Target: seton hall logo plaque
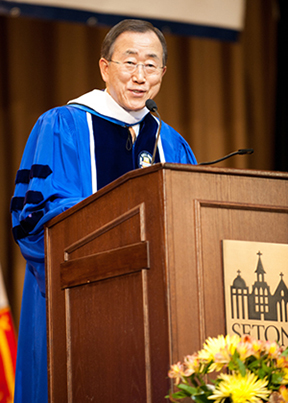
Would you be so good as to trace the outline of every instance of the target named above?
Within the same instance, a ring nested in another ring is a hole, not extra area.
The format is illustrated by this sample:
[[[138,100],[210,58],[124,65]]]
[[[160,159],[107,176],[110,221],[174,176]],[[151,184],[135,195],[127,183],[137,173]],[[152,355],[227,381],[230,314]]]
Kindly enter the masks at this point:
[[[288,245],[228,240],[223,240],[223,257],[226,323],[226,330],[227,334],[250,335],[258,339],[265,340],[278,341],[282,345],[288,347]]]

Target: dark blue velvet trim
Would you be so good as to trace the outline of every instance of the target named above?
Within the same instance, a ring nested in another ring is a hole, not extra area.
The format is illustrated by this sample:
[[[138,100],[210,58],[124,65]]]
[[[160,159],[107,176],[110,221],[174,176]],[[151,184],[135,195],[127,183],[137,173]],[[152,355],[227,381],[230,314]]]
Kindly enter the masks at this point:
[[[37,5],[32,5],[24,2],[0,1],[0,11],[4,14],[11,14],[15,8],[21,16],[26,16],[51,20],[62,20],[78,22],[86,24],[94,24],[97,26],[112,26],[126,18],[139,18],[139,16],[129,15],[120,15],[94,12],[83,10],[60,7],[56,7]],[[204,25],[159,19],[149,18],[150,19],[144,18],[149,21],[154,25],[165,33],[180,35],[205,37],[227,41],[237,41],[239,37],[239,31],[233,29]]]
[[[16,175],[15,184],[21,183],[23,184],[27,184],[29,183],[30,171],[29,169],[22,169],[18,170]]]
[[[36,164],[32,165],[31,170],[27,169],[19,169],[16,175],[15,184],[21,183],[24,184],[28,184],[30,179],[35,178],[46,179],[52,172],[51,168],[47,165]]]
[[[96,115],[92,116],[94,140],[95,140],[95,155],[97,171],[97,189],[100,189],[131,170],[139,168],[138,162],[139,156],[142,152],[149,152],[152,157],[155,141],[155,137],[158,125],[155,119],[151,114],[147,114],[140,124],[140,130],[136,141],[132,147],[127,147],[127,142],[131,137],[128,127],[122,127],[111,122]],[[155,162],[159,162],[159,155],[157,150]]]
[[[41,211],[37,212],[35,212],[30,215],[24,220],[21,221],[20,225],[18,225],[12,228],[12,233],[15,241],[18,242],[19,240],[24,238],[28,236],[30,232],[34,229],[39,220],[43,217],[44,213]]]
[[[17,242],[21,239],[25,238],[28,235],[21,226],[22,225],[19,225],[14,227],[13,226],[12,231],[13,237],[16,242]]]
[[[15,211],[19,211],[23,209],[24,203],[24,197],[13,197],[10,204],[10,212]]]
[[[39,220],[43,217],[44,214],[43,211],[37,211],[39,212],[34,212],[28,216],[27,215],[26,219],[21,221],[20,224],[27,236],[29,232],[31,232],[37,224]]]
[[[52,171],[48,165],[44,165],[36,164],[34,165],[32,165],[30,173],[30,179],[34,178],[38,178],[45,179],[52,173]]]
[[[38,191],[34,191],[30,190],[29,192],[28,190],[25,196],[24,204],[28,204],[26,203],[32,204],[36,204],[41,203],[44,199],[43,195],[42,193]]]

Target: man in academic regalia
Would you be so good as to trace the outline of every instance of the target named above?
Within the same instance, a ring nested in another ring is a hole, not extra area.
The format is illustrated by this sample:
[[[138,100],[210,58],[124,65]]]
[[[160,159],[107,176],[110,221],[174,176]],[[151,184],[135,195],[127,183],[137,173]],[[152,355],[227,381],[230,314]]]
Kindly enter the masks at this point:
[[[16,374],[15,403],[44,403],[48,401],[47,382],[47,357],[44,246],[43,224],[49,220],[82,200],[128,171],[149,165],[151,161],[159,122],[145,106],[146,100],[154,98],[160,89],[162,78],[166,71],[167,49],[163,34],[148,22],[139,20],[124,20],[111,29],[104,40],[99,64],[102,77],[106,85],[106,91],[94,90],[70,102],[65,106],[55,108],[42,115],[35,124],[27,143],[19,170],[17,174],[15,192],[11,202],[13,234],[27,262],[23,295],[19,334]],[[163,122],[154,162],[166,162],[196,164],[194,155],[186,141],[172,128]]]

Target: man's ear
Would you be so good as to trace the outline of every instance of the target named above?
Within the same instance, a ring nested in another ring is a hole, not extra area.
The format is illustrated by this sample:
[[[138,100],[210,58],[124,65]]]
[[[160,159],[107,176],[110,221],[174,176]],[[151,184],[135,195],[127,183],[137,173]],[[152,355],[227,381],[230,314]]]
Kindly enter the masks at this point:
[[[163,77],[167,70],[167,66],[165,66],[162,71],[162,77]]]
[[[109,63],[105,58],[101,58],[99,61],[99,66],[101,75],[104,82],[107,82],[108,77],[109,73],[108,68],[109,70]]]

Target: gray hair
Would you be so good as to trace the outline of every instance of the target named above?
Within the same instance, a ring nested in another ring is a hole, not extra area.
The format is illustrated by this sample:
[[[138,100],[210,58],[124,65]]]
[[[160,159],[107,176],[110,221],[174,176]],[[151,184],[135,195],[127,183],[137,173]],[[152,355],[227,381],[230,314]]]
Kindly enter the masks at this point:
[[[116,40],[122,33],[127,32],[135,32],[144,33],[150,31],[154,32],[160,41],[163,51],[163,66],[166,66],[167,60],[167,46],[165,38],[163,34],[159,29],[155,27],[148,21],[131,19],[123,20],[110,29],[103,41],[101,49],[101,57],[102,57],[109,61],[111,60],[114,50],[114,45]]]

